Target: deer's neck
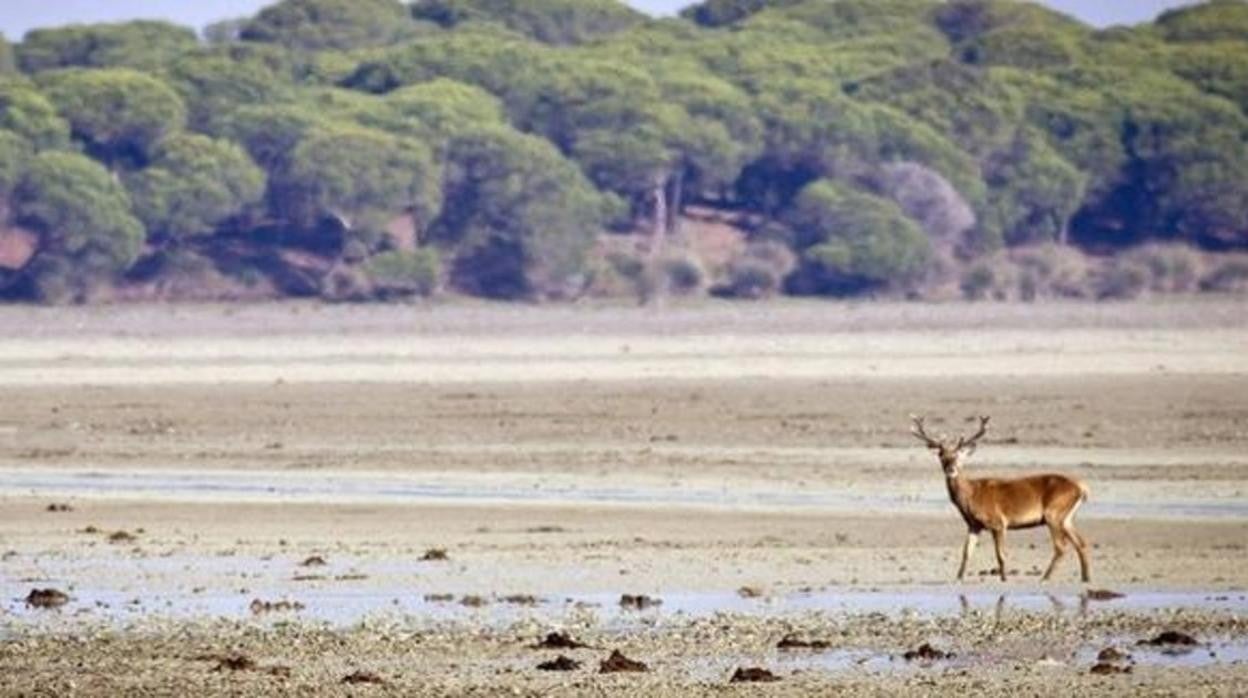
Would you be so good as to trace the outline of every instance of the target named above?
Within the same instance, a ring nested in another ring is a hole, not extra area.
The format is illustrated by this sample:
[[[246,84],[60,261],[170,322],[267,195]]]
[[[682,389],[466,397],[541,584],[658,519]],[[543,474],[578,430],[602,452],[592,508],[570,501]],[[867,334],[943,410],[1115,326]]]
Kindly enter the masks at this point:
[[[960,472],[956,475],[951,477],[945,477],[950,498],[952,502],[969,522],[972,517],[970,510],[970,506],[973,490],[973,486],[971,482],[962,476]]]

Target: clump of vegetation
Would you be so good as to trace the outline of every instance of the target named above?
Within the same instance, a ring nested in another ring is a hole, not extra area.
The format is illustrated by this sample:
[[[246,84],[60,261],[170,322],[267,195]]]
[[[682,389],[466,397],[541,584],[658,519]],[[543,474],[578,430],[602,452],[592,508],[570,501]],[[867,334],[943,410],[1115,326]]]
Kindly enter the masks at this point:
[[[427,248],[422,248],[411,252],[387,252],[376,255],[365,263],[365,270],[369,284],[375,293],[383,297],[428,296],[436,291],[440,283],[441,269],[440,259],[435,251]]]
[[[716,294],[725,297],[748,299],[759,299],[773,296],[781,292],[785,279],[796,266],[796,257],[784,244],[774,241],[762,241],[750,244],[740,256],[729,264],[724,281],[714,289]]]

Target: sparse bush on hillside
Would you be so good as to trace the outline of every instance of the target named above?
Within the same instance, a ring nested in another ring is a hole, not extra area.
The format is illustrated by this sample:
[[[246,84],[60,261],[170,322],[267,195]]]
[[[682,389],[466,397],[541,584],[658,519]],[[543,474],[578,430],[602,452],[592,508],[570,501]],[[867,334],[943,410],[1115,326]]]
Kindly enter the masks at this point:
[[[1181,293],[1196,291],[1203,272],[1203,261],[1201,255],[1189,246],[1178,244],[1153,244],[1139,247],[1125,254],[1125,259],[1146,268],[1149,273],[1149,289],[1154,292],[1165,293]]]
[[[750,244],[739,257],[730,264],[726,272],[726,279],[713,290],[715,294],[724,297],[748,299],[758,299],[777,295],[782,289],[784,281],[796,266],[796,257],[784,244],[774,241],[761,241]]]
[[[1200,281],[1200,289],[1209,292],[1232,293],[1248,293],[1248,256],[1242,255],[1236,255],[1227,259],[1221,260],[1212,266],[1210,270]]]
[[[384,297],[429,296],[437,290],[441,274],[440,260],[436,252],[425,247],[411,252],[386,252],[373,257],[364,266],[368,279],[374,292]]]

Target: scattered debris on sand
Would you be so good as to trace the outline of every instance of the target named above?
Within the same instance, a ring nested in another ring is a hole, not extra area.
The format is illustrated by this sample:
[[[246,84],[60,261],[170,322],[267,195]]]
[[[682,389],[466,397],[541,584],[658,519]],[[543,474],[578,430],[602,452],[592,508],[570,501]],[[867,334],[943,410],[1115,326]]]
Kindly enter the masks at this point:
[[[649,667],[643,662],[631,659],[622,654],[619,650],[614,650],[608,658],[600,662],[599,673],[640,672],[645,672],[649,671]]]
[[[94,525],[89,525],[79,531],[80,533],[85,534],[97,534],[101,532],[99,528]]]
[[[1090,668],[1090,673],[1096,675],[1103,675],[1124,674],[1131,673],[1133,669],[1130,665],[1123,665],[1107,662],[1099,662]]]
[[[33,589],[25,599],[25,603],[29,606],[37,608],[50,609],[57,608],[64,605],[69,602],[70,597],[65,593],[53,588],[45,588],[43,589]]]
[[[1084,592],[1083,597],[1088,600],[1093,601],[1107,601],[1124,598],[1126,595],[1122,593],[1107,589],[1089,589]]]
[[[449,560],[448,550],[444,548],[429,548],[419,559],[422,561],[445,561]]]
[[[384,679],[374,673],[362,670],[357,670],[343,677],[340,682],[344,684],[370,684],[381,685],[387,683]]]
[[[561,654],[556,657],[555,659],[538,664],[536,668],[543,671],[573,671],[581,667],[581,662]]]
[[[737,591],[738,595],[743,598],[758,598],[763,596],[764,592],[760,588],[748,585],[740,587]]]
[[[324,557],[317,555],[310,556],[300,563],[300,566],[305,567],[324,566],[328,564]]]
[[[546,635],[544,639],[532,646],[535,649],[577,649],[590,647],[582,643],[571,637],[570,633],[562,632],[551,632]]]
[[[561,526],[553,525],[543,525],[532,527],[526,529],[527,533],[541,534],[562,533],[567,532],[567,530]]]
[[[528,594],[513,594],[501,597],[502,601],[509,604],[525,606],[535,606],[540,603],[540,599],[534,595]]]
[[[424,595],[423,600],[430,603],[448,603],[454,601],[455,597],[454,594],[448,593],[432,593]]]
[[[213,670],[214,672],[235,671],[252,671],[258,669],[258,664],[251,658],[241,654],[238,654],[217,658],[218,664]]]
[[[953,653],[940,650],[934,647],[929,643],[924,643],[916,649],[906,651],[902,656],[907,661],[938,661],[952,658],[955,656]]]
[[[282,665],[276,665],[265,668],[264,672],[275,677],[284,678],[291,678],[293,671],[291,667]]]
[[[808,649],[823,650],[830,648],[830,643],[822,640],[813,640],[809,641],[798,638],[796,635],[790,634],[783,637],[776,645],[777,649],[785,650],[792,649]]]
[[[303,610],[306,607],[301,602],[284,600],[278,601],[264,601],[257,598],[252,601],[249,607],[251,612],[256,615],[273,612],[291,612]]]
[[[488,601],[483,597],[479,595],[465,595],[459,600],[460,605],[472,608],[479,608],[487,605]]]
[[[738,667],[730,678],[730,683],[776,682],[780,680],[780,678],[767,669],[756,667],[744,668]]]
[[[1097,658],[1098,662],[1117,662],[1131,660],[1132,656],[1127,652],[1116,647],[1110,646],[1103,649],[1098,653]]]
[[[72,512],[74,508],[70,505],[65,503],[54,503],[47,505],[45,511],[52,513],[59,513]]]
[[[125,543],[137,541],[137,536],[124,530],[118,530],[108,535],[107,540],[112,543]]]
[[[1192,636],[1179,631],[1169,630],[1161,633],[1151,639],[1138,641],[1137,645],[1143,645],[1159,647],[1174,646],[1195,646],[1200,643]]]
[[[620,599],[619,604],[622,608],[634,610],[644,610],[662,605],[662,600],[643,594],[636,595],[630,594],[623,594]]]

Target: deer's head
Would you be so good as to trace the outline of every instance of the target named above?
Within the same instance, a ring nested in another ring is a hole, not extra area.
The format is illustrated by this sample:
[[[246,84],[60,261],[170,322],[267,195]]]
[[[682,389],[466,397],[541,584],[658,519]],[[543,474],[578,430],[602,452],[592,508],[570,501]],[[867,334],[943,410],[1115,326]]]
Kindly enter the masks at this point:
[[[979,441],[986,433],[990,417],[986,416],[978,417],[980,424],[977,432],[969,437],[959,436],[955,439],[943,438],[939,439],[933,438],[926,433],[923,417],[911,416],[913,424],[911,433],[924,442],[928,448],[936,452],[946,477],[950,478],[957,477],[966,458],[973,454]]]

